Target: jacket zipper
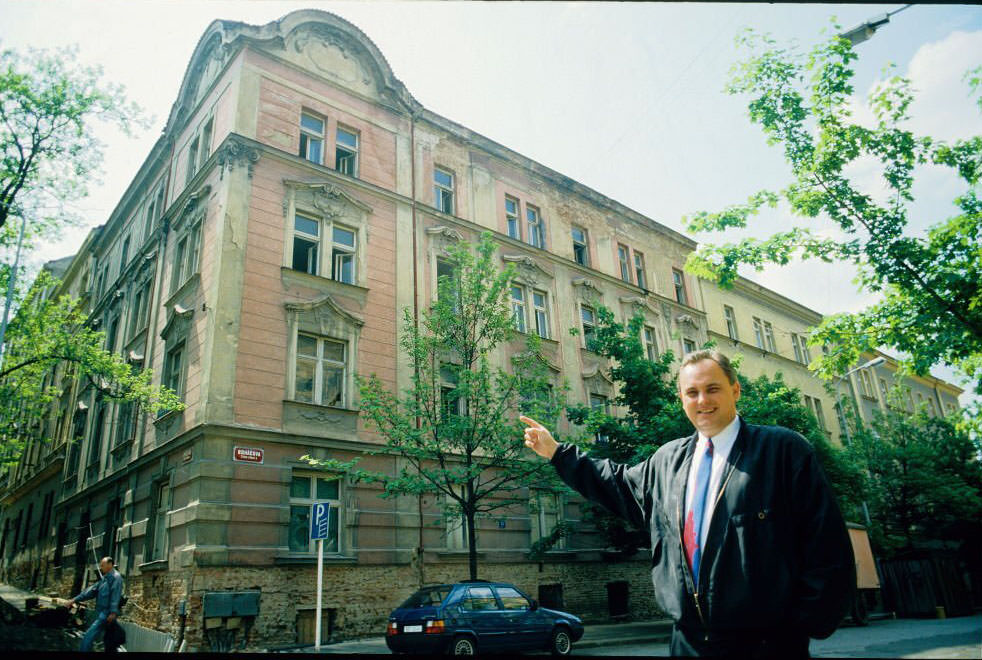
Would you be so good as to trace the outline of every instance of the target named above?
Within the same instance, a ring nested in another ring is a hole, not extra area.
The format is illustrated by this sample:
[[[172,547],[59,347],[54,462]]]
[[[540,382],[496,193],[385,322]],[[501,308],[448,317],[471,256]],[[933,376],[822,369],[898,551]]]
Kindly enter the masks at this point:
[[[708,627],[700,605],[698,587],[687,561],[683,561],[689,582],[693,584],[693,598],[697,613],[705,631],[704,641],[709,641]],[[742,450],[735,460],[731,462],[725,480],[720,488],[714,503],[714,510],[719,503],[731,477],[734,471],[736,462],[742,457]],[[678,498],[677,505],[677,518],[679,529],[680,548],[682,552],[682,556],[685,557],[685,552],[683,540],[683,534],[684,532],[681,511],[681,497]]]

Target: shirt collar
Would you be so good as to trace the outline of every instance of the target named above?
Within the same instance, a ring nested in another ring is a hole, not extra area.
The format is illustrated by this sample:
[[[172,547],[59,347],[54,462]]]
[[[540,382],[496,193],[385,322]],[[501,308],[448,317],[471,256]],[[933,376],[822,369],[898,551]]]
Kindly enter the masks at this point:
[[[712,438],[714,450],[714,453],[721,456],[727,455],[735,442],[739,432],[740,426],[740,416],[736,415],[729,425]],[[707,438],[700,431],[697,443],[697,451],[702,451],[706,444]]]

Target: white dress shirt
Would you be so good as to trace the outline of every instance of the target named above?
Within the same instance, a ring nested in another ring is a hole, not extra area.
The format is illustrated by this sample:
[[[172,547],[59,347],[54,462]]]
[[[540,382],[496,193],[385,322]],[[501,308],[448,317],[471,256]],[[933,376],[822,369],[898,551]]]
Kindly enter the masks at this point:
[[[699,543],[699,547],[704,549],[714,509],[721,480],[728,463],[728,458],[737,437],[740,426],[740,418],[738,414],[732,422],[717,435],[712,437],[713,449],[713,456],[709,487],[705,501],[704,514]],[[708,438],[700,432],[690,468],[687,481],[685,520],[691,507],[694,494],[697,471],[705,452]]]

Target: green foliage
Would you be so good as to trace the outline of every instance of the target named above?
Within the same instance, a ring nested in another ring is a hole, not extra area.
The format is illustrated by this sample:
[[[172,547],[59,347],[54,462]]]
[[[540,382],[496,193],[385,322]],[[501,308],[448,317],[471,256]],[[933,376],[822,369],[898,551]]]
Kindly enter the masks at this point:
[[[752,54],[736,66],[726,92],[748,96],[749,119],[762,128],[769,144],[781,147],[793,180],[783,191],[760,191],[743,204],[716,213],[700,212],[686,219],[690,232],[745,228],[763,206],[775,207],[782,199],[801,221],[770,237],[702,247],[688,257],[687,270],[729,287],[742,263],[759,270],[768,264],[786,264],[795,258],[848,262],[858,268],[858,283],[865,291],[882,293],[882,300],[857,313],[828,316],[813,333],[808,343],[834,347],[815,362],[820,375],[829,379],[855,363],[864,351],[889,346],[909,356],[909,368],[920,375],[938,361],[959,369],[972,378],[982,394],[982,226],[977,187],[982,169],[982,137],[977,136],[948,143],[915,134],[904,127],[914,95],[908,79],[888,73],[867,100],[877,122],[872,128],[851,122],[852,66],[857,56],[848,41],[836,36],[816,46],[807,56],[779,46],[773,39],[747,30],[738,40]],[[955,200],[961,213],[936,223],[924,238],[906,235],[916,168],[930,163],[951,169],[966,183],[966,191]],[[876,162],[887,194],[881,203],[866,193],[846,174],[846,167],[862,159]],[[841,238],[822,238],[806,226],[809,219],[826,218],[841,230]],[[965,75],[974,94],[982,87],[982,66]]]
[[[9,244],[16,239],[16,230],[7,224],[9,219],[26,217],[28,222],[27,243],[31,245],[31,239],[52,234],[61,223],[77,220],[64,204],[87,195],[88,185],[102,162],[102,143],[90,133],[92,119],[110,123],[128,134],[132,127],[146,125],[136,105],[126,101],[121,87],[100,82],[101,69],[77,65],[77,48],[52,52],[31,49],[25,55],[9,49],[0,51],[0,198],[0,244]]]
[[[49,442],[43,420],[47,420],[51,404],[58,399],[76,382],[90,385],[109,399],[135,403],[147,414],[184,407],[173,391],[151,384],[152,370],[137,371],[120,355],[105,350],[105,333],[92,329],[77,301],[66,295],[56,298],[48,297],[58,284],[47,271],[43,270],[21,303],[7,330],[0,380],[0,436],[3,440],[2,455],[6,464],[15,463],[28,442],[34,440]]]
[[[872,521],[871,538],[882,557],[888,557],[926,542],[939,540],[959,542],[966,538],[966,532],[979,536],[982,516],[982,464],[979,459],[980,448],[952,419],[929,417],[923,409],[911,416],[893,406],[886,412],[876,411],[870,428],[857,428],[852,431],[848,451],[852,459],[864,472],[864,488]]]
[[[405,330],[399,342],[413,369],[411,385],[404,393],[391,392],[375,375],[360,379],[361,413],[386,442],[376,453],[394,455],[406,459],[397,476],[353,469],[353,478],[382,483],[385,497],[438,493],[445,501],[445,513],[466,518],[471,578],[477,578],[476,517],[504,509],[527,505],[529,487],[562,490],[548,461],[530,460],[522,439],[524,427],[516,417],[527,413],[553,429],[564,405],[566,388],[552,387],[549,368],[539,353],[538,337],[527,338],[524,351],[512,354],[510,371],[493,366],[496,355],[508,354],[517,342],[511,306],[511,283],[516,274],[511,267],[500,271],[495,264],[496,245],[488,232],[475,247],[464,242],[450,249],[446,261],[453,273],[438,279],[438,300],[421,314],[419,328],[408,308],[404,317]],[[313,465],[338,469],[339,465],[307,459]]]

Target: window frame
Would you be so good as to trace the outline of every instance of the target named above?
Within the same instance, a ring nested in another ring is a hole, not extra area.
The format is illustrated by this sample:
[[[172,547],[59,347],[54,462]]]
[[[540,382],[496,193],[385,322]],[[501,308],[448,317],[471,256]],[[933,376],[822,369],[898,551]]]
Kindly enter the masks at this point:
[[[533,247],[545,250],[546,246],[545,227],[540,207],[525,202],[525,210],[526,222],[528,230],[527,243]]]
[[[688,298],[687,289],[685,281],[684,273],[680,270],[676,268],[672,268],[673,278],[673,284],[676,302],[687,306],[689,305]]]
[[[302,109],[298,123],[300,134],[298,148],[298,155],[308,161],[319,165],[323,165],[325,147],[328,122],[327,117],[306,109]],[[306,116],[322,123],[321,132],[318,134],[311,129],[304,126],[303,122],[304,116]],[[312,139],[319,142],[319,156],[316,160],[310,157],[310,144]],[[306,139],[306,154],[305,151],[305,137]]]
[[[643,253],[633,249],[634,274],[635,276],[635,284],[639,287],[646,290],[648,289],[647,284],[646,269],[644,257]]]
[[[437,210],[450,215],[455,215],[455,186],[456,180],[455,175],[452,171],[440,166],[434,166],[434,206]],[[449,184],[444,184],[438,180],[438,174],[446,175],[449,180]]]
[[[734,341],[739,341],[739,336],[735,316],[735,311],[730,305],[723,305],[724,311],[724,317],[727,329],[727,333],[730,339]]]
[[[768,321],[763,322],[765,340],[767,345],[767,350],[772,353],[777,353],[774,333],[772,324]]]
[[[588,393],[588,400],[591,411],[602,411],[606,416],[611,416],[611,408],[610,397],[601,393],[592,391]],[[609,436],[603,435],[599,431],[594,434],[595,443],[604,444],[609,442]]]
[[[294,271],[328,279],[339,283],[358,286],[360,279],[359,265],[361,260],[360,256],[361,238],[359,228],[340,222],[336,222],[299,209],[293,212],[294,223],[289,232],[291,240],[288,250],[287,268]],[[297,240],[314,244],[313,273],[310,269],[311,259],[308,248],[308,268],[303,270],[296,268]],[[351,279],[347,281],[337,276],[340,270],[338,264],[341,257],[351,258]],[[299,218],[316,224],[318,235],[314,235],[296,227]],[[348,232],[354,238],[351,246],[335,241],[336,230]],[[323,266],[329,252],[330,258],[327,269]]]
[[[616,248],[620,272],[620,279],[625,282],[629,283],[633,283],[631,277],[631,271],[630,252],[628,247],[620,243],[616,243]]]
[[[590,267],[589,248],[589,237],[586,229],[576,224],[571,225],[571,240],[573,247],[573,261],[581,266]],[[582,241],[578,241],[575,235],[578,230],[582,236]],[[582,260],[576,257],[578,254],[582,256]]]
[[[647,325],[642,325],[641,334],[642,343],[647,359],[652,362],[656,361],[658,355],[657,338],[654,327]]]
[[[316,541],[309,539],[310,512],[314,502],[331,502],[331,519],[336,521],[335,536],[333,540],[335,547],[331,550],[331,543],[325,539],[324,548],[325,554],[340,555],[344,549],[342,517],[344,496],[344,484],[343,475],[339,473],[306,471],[294,469],[291,473],[291,479],[287,487],[290,516],[287,526],[287,550],[292,554],[314,554],[317,550]],[[307,516],[304,529],[305,534],[308,538],[308,545],[306,550],[297,549],[291,545],[294,521],[293,516],[294,507],[298,507],[307,506]],[[337,483],[337,498],[321,497],[318,489],[320,480]],[[310,497],[294,496],[292,490],[295,479],[308,479]]]
[[[580,327],[583,340],[582,347],[588,350],[592,350],[589,346],[588,342],[590,338],[596,330],[597,324],[597,318],[596,311],[593,306],[584,303],[580,303]],[[588,323],[585,317],[585,313],[587,310],[592,318]],[[589,332],[586,328],[590,328]]]
[[[350,344],[348,340],[317,334],[302,330],[297,330],[295,349],[293,353],[293,365],[289,396],[292,401],[314,405],[337,408],[346,408],[350,394],[348,384],[348,377],[351,372],[350,357]],[[310,401],[298,399],[297,391],[298,367],[301,360],[313,361],[314,365],[313,378],[313,387]],[[340,399],[338,403],[324,403],[326,367],[336,370],[340,364],[340,380],[341,384]],[[316,355],[300,354],[300,339],[301,335],[315,340]],[[338,361],[325,357],[325,346],[328,342],[340,345],[342,350],[342,361]]]
[[[338,173],[357,178],[359,174],[360,135],[359,131],[342,124],[338,124],[335,128],[335,153],[334,168]],[[354,146],[343,144],[340,140],[340,133],[348,134],[354,138]],[[349,158],[351,163],[350,168],[341,166],[342,162],[349,162]],[[346,153],[345,157],[341,155],[342,151]]]
[[[168,478],[154,483],[151,520],[148,521],[147,527],[151,532],[147,541],[146,554],[148,562],[168,560],[169,550],[169,530],[168,517],[173,505],[173,495]]]
[[[510,238],[521,241],[522,237],[521,206],[521,200],[513,196],[506,194],[504,203],[506,227],[506,233]],[[514,213],[509,213],[509,205],[510,201],[514,206]]]

